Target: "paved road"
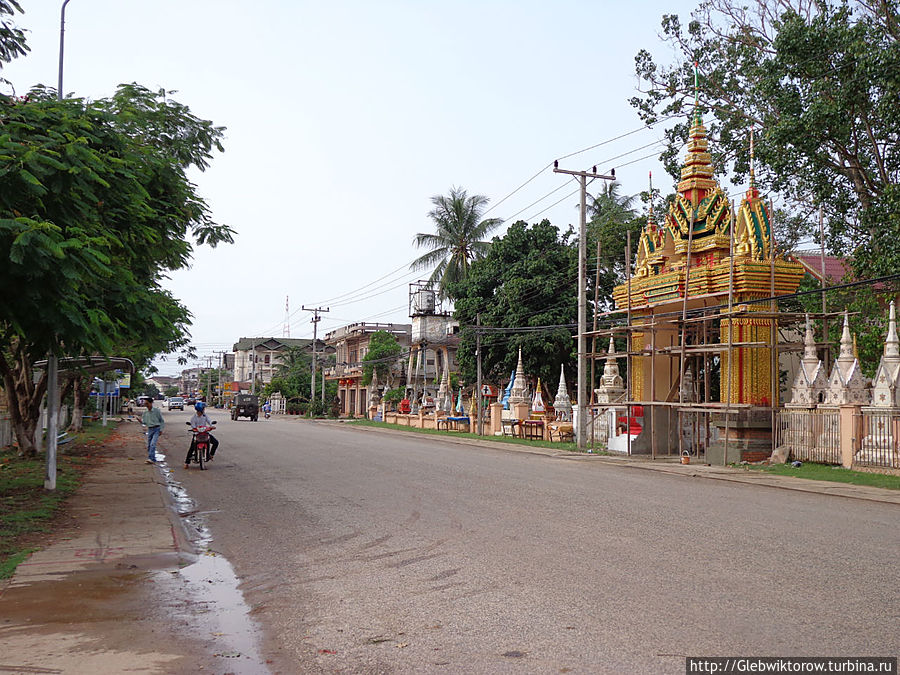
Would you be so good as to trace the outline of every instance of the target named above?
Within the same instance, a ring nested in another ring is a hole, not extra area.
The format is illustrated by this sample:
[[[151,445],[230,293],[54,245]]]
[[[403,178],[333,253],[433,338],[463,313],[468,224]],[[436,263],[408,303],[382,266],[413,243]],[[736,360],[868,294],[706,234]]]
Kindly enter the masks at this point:
[[[219,414],[220,455],[207,472],[175,470],[207,516],[215,549],[228,556],[242,580],[244,593],[268,636],[267,650],[282,672],[613,672],[684,673],[684,655],[897,655],[900,651],[898,604],[898,508],[893,505],[676,476],[513,451],[460,445],[413,435],[386,435],[330,424],[281,419],[233,422]]]

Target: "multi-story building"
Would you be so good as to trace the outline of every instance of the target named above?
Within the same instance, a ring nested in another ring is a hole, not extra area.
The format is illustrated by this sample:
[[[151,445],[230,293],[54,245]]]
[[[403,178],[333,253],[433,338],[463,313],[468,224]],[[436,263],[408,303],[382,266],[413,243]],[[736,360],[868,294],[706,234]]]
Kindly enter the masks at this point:
[[[410,284],[409,305],[412,322],[411,344],[408,367],[408,387],[411,391],[409,396],[415,411],[424,399],[434,399],[439,387],[439,383],[445,371],[452,372],[457,369],[456,354],[460,340],[459,333],[459,322],[452,317],[452,313],[441,308],[439,299],[435,290],[430,283],[421,281]]]
[[[279,366],[285,363],[285,358],[290,348],[299,348],[305,352],[311,352],[313,340],[309,339],[262,337],[255,338],[241,338],[233,347],[234,354],[233,359],[234,381],[238,383],[250,383],[255,375],[258,382],[269,383],[277,371]],[[321,340],[316,341],[316,350],[320,355],[329,353],[334,350]]]
[[[326,370],[326,379],[338,381],[338,395],[340,399],[340,412],[342,416],[366,414],[368,404],[367,387],[362,384],[363,361],[367,353],[371,336],[378,331],[388,332],[395,337],[403,350],[392,367],[392,373],[397,384],[403,383],[406,377],[405,364],[409,348],[412,328],[410,324],[376,323],[359,322],[336,329],[326,334],[325,342],[335,350],[335,367]],[[379,389],[383,390],[388,383],[378,382]]]

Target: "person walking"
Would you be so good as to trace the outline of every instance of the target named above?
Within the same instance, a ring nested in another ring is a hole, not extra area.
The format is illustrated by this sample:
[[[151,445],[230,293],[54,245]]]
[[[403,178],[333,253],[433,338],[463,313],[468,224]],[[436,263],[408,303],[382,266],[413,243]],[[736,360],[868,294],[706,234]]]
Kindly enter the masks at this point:
[[[147,447],[148,455],[146,463],[156,463],[156,450],[158,439],[164,429],[165,423],[160,410],[153,407],[153,399],[149,397],[144,400],[147,409],[142,415],[142,424],[147,427]]]

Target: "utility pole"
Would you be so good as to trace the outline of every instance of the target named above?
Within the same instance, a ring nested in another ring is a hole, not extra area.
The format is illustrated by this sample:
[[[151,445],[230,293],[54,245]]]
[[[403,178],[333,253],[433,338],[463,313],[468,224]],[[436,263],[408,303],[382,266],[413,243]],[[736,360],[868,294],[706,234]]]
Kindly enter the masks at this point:
[[[310,408],[309,412],[312,417],[312,410],[315,399],[316,385],[316,377],[317,355],[316,349],[317,343],[317,323],[321,320],[320,313],[327,313],[331,310],[328,308],[309,308],[301,306],[302,311],[310,311],[314,313],[314,317],[311,321],[314,327],[314,332],[312,346],[312,362],[311,385]]]
[[[256,380],[256,340],[254,337],[251,341],[251,352],[250,356],[251,360],[251,394],[255,396]]]
[[[483,435],[482,392],[482,365],[480,319],[480,313],[476,314],[476,351],[477,373],[476,395],[477,399],[477,432],[479,436]]]
[[[59,395],[58,370],[58,358],[51,348],[47,361],[47,426],[46,449],[46,468],[44,486],[46,490],[56,490],[57,476],[56,460],[58,444],[58,412],[60,404]],[[62,101],[63,75],[64,43],[65,8],[70,0],[64,0],[61,7],[60,30],[60,37],[57,100]]]
[[[212,363],[214,356],[211,355],[207,357],[208,363],[207,385],[206,392],[206,403],[209,404],[212,402]]]
[[[219,355],[219,367],[218,386],[219,402],[220,406],[224,408],[224,393],[222,388],[223,386],[223,373],[225,362],[224,356],[228,352],[222,351],[215,352]]]
[[[589,171],[578,171],[559,169],[558,161],[554,161],[554,173],[561,173],[576,176],[579,180],[581,190],[578,258],[578,337],[577,390],[576,394],[578,418],[576,429],[576,438],[577,448],[585,449],[585,440],[586,398],[585,394],[586,366],[585,368],[586,344],[585,336],[586,328],[586,212],[587,179],[615,180],[615,173],[613,169],[609,175],[598,174],[595,166]]]

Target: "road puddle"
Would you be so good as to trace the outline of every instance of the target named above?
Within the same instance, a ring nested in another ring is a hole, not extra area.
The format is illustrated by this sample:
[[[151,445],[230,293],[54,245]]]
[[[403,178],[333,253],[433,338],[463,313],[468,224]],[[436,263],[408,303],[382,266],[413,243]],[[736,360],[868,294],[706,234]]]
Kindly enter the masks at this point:
[[[188,596],[185,603],[176,603],[171,606],[180,619],[193,627],[195,636],[208,636],[207,645],[215,657],[227,663],[227,672],[237,675],[256,675],[270,672],[260,652],[260,629],[250,615],[250,610],[239,588],[239,581],[230,562],[224,557],[211,550],[213,538],[206,521],[206,512],[199,511],[196,504],[182,484],[174,479],[164,460],[159,463],[176,512],[184,523],[187,535],[197,552],[194,561],[176,571],[156,572],[161,582],[181,581],[181,588]]]

